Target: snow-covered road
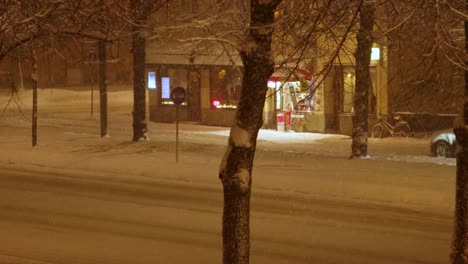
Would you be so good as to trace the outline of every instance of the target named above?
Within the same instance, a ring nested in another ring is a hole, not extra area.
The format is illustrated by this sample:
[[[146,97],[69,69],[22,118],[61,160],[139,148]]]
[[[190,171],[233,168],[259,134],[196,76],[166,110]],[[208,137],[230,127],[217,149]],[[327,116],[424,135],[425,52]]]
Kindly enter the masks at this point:
[[[0,168],[0,187],[1,191],[0,208],[0,261],[14,257],[19,262],[20,258],[38,260],[47,263],[81,263],[86,264],[113,263],[220,263],[220,224],[222,205],[222,194],[219,185],[184,183],[172,181],[161,181],[138,177],[133,179],[117,180],[111,176],[96,178],[91,174],[84,176],[78,171],[45,172],[18,170],[11,168]],[[363,202],[315,198],[278,191],[255,190],[252,199],[252,263],[446,263],[452,219],[446,215],[387,206],[370,205]]]

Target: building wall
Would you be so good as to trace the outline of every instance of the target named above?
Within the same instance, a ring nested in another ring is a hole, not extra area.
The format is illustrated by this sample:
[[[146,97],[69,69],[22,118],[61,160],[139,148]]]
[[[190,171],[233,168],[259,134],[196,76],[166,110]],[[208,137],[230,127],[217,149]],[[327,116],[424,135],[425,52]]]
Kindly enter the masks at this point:
[[[378,82],[377,91],[377,115],[389,115],[389,109],[388,102],[389,104],[388,89],[388,48],[382,45],[379,46],[381,53],[380,60],[376,64],[377,68],[377,84]]]
[[[345,56],[342,53],[343,59],[340,59],[341,64],[334,65],[329,70],[325,69],[327,61],[323,59],[318,60],[318,72],[323,71],[325,75],[320,87],[323,94],[321,107],[323,112],[317,112],[310,116],[305,121],[306,125],[310,127],[314,127],[314,132],[340,133],[341,134],[351,135],[352,131],[352,111],[354,88],[354,78],[348,82],[353,84],[353,86],[345,86],[346,80],[342,79],[342,70],[350,69],[354,69],[354,57],[349,55]],[[380,45],[373,44],[380,49],[380,59],[371,61],[370,66],[374,68],[375,74],[375,94],[376,98],[375,105],[375,114],[369,113],[369,127],[371,128],[378,115],[384,114],[388,114],[387,58],[386,57],[386,48]],[[347,44],[347,46],[355,44],[351,39]],[[314,125],[308,123],[314,122]],[[348,50],[352,50],[350,46]]]
[[[41,48],[36,50],[36,54],[39,78],[38,83],[39,88],[77,86],[98,84],[98,71],[96,43],[81,44],[70,41],[64,42],[62,47],[53,48],[47,47]],[[122,45],[112,44],[108,44],[107,49],[107,70],[108,84],[130,84],[133,82],[132,75],[132,53]],[[22,50],[16,57],[16,53],[6,57],[0,63],[0,74],[13,76],[14,81],[16,86],[20,86],[21,80],[19,67],[21,67],[21,72],[23,81],[25,88],[30,88],[32,84],[31,80],[32,64],[30,51]],[[0,87],[4,86],[0,76]]]
[[[201,77],[201,102],[202,116],[202,120],[208,119],[206,118],[206,114],[210,109],[210,81],[209,70],[205,69],[204,69],[200,71]]]
[[[277,92],[276,88],[271,88],[269,87],[267,91],[266,98],[264,106],[263,119],[264,128],[275,129],[276,129],[277,123],[277,119],[276,100],[277,96],[278,92]]]

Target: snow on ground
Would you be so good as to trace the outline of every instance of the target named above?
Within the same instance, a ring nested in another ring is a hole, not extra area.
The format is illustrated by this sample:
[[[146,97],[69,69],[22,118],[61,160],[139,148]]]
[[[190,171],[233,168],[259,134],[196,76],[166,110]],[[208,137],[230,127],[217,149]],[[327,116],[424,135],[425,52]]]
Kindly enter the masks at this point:
[[[180,164],[174,164],[175,148],[175,124],[149,122],[149,141],[139,144],[131,143],[131,114],[133,93],[122,89],[109,93],[109,138],[99,138],[99,113],[95,111],[93,119],[90,115],[90,92],[77,89],[67,90],[45,89],[39,91],[39,146],[33,149],[29,147],[30,137],[30,122],[28,116],[31,106],[31,92],[27,91],[21,94],[23,114],[21,114],[11,104],[0,119],[1,128],[0,133],[1,152],[2,160],[25,166],[33,165],[43,167],[69,168],[74,167],[91,171],[97,170],[116,171],[120,174],[135,173],[142,175],[158,174],[165,178],[185,179],[189,181],[196,178],[202,182],[213,182],[226,146],[229,128],[205,126],[191,123],[181,123],[180,128]],[[261,181],[267,188],[290,189],[311,194],[310,188],[285,177],[290,171],[299,174],[298,178],[313,182],[322,187],[315,190],[316,194],[342,197],[350,195],[354,198],[385,202],[395,202],[393,198],[380,195],[385,186],[381,186],[376,190],[369,190],[368,186],[379,185],[381,180],[388,180],[387,173],[400,177],[406,183],[414,182],[416,188],[422,176],[436,173],[447,174],[439,176],[434,175],[436,181],[452,182],[454,175],[455,160],[429,157],[429,139],[399,138],[369,139],[369,159],[349,161],[351,140],[348,136],[312,133],[282,132],[262,129],[259,134],[254,175],[258,178],[265,177],[260,173],[266,173],[279,182]],[[399,202],[406,202],[431,206],[432,198],[429,203],[422,198],[405,191],[406,198],[401,198]],[[451,196],[448,192],[442,200],[446,208],[452,208]],[[353,187],[354,180],[347,182],[347,173],[363,181]],[[172,165],[171,173],[161,173],[158,167],[168,165]],[[350,183],[349,188],[340,190],[335,193],[337,186]],[[4,94],[0,98],[0,104],[8,101],[8,97]],[[420,192],[427,192],[437,186],[432,186]],[[376,170],[366,168],[368,166],[379,166]],[[329,175],[325,177],[309,177],[312,175]],[[195,168],[206,173],[193,173]],[[411,187],[402,185],[398,188],[410,189]],[[382,170],[383,176],[374,175]],[[98,110],[98,101],[93,108]],[[431,172],[426,168],[435,168]]]
[[[378,263],[447,263],[451,221],[454,205],[455,159],[437,159],[428,156],[430,139],[399,138],[369,139],[369,158],[349,160],[351,140],[348,136],[311,133],[280,132],[271,130],[260,130],[253,174],[253,224],[254,252],[260,250],[254,245],[264,245],[264,257],[257,257],[257,263],[272,263],[265,257],[272,248],[292,258],[297,254],[327,255],[323,252],[339,252],[348,263],[376,263],[362,260],[369,258],[384,259]],[[57,179],[71,189],[103,182],[112,183],[102,191],[114,193],[126,188],[133,190],[134,196],[143,195],[136,191],[144,186],[177,186],[167,199],[182,199],[184,189],[217,190],[197,205],[205,210],[214,210],[205,208],[221,188],[217,173],[227,142],[230,128],[206,126],[190,123],[180,123],[179,163],[175,163],[175,124],[149,122],[149,141],[132,143],[131,111],[133,94],[121,88],[109,93],[109,137],[99,138],[99,118],[97,96],[94,105],[94,117],[90,116],[90,92],[79,88],[70,90],[43,89],[39,91],[38,147],[31,148],[30,128],[31,94],[28,90],[21,94],[22,113],[11,104],[0,117],[0,173],[10,171],[19,175],[2,175],[16,188],[20,188],[22,175],[35,174],[39,185],[47,186]],[[286,238],[297,242],[264,244],[268,233],[279,240]],[[204,213],[200,218],[203,227],[209,223],[219,224],[219,219],[208,219]],[[10,98],[3,93],[0,97],[1,111]],[[164,218],[164,225],[182,222],[171,217]],[[72,240],[62,249],[73,255]],[[12,241],[20,238],[10,231],[6,237]],[[88,198],[81,198],[84,208],[90,207]],[[57,222],[69,216],[56,213]],[[162,206],[162,211],[166,212],[179,209]],[[435,238],[425,238],[422,233],[434,233]],[[19,195],[20,189],[11,189],[11,195]],[[200,192],[190,198],[195,205]],[[24,206],[28,207],[28,201],[16,201]],[[312,238],[299,238],[304,232]],[[106,200],[106,204],[125,210]],[[214,231],[206,227],[215,241]],[[319,225],[324,229],[307,229]],[[25,228],[22,232],[27,237],[29,231]],[[313,218],[315,214],[321,215],[320,220]],[[344,211],[347,218],[339,220]],[[330,246],[322,250],[323,242]],[[37,204],[45,209],[48,204]],[[7,195],[0,200],[9,201]],[[51,199],[45,190],[42,194]],[[425,243],[420,249],[416,246],[421,243]],[[339,242],[343,249],[333,244]],[[382,248],[372,251],[373,246]],[[71,204],[79,202],[70,199]],[[92,189],[82,189],[88,193]],[[404,217],[398,216],[404,211]]]

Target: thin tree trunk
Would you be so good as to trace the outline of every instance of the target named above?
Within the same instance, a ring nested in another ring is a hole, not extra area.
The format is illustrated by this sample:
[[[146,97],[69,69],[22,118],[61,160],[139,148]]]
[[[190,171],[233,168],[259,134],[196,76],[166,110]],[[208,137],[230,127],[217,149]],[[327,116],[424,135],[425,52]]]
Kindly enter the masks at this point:
[[[263,111],[267,89],[267,82],[274,69],[274,63],[271,58],[271,44],[272,30],[270,26],[274,20],[274,10],[282,0],[251,0],[251,27],[246,40],[248,44],[241,52],[241,57],[244,65],[241,95],[233,126],[231,127],[227,150],[220,168],[219,176],[223,184],[224,196],[223,227],[222,231],[223,239],[223,264],[241,264],[249,263],[250,237],[249,221],[250,217],[250,199],[253,163],[258,132],[263,123]]]
[[[370,80],[370,73],[369,66],[373,41],[372,34],[374,23],[375,7],[374,2],[370,1],[365,3],[361,6],[360,15],[360,24],[359,31],[357,35],[356,64],[356,80],[354,100],[353,126],[352,137],[352,153],[351,157],[360,157],[367,156],[367,142],[368,120],[368,107]]]
[[[464,95],[465,97],[463,109],[463,125],[460,126],[454,129],[456,136],[457,152],[456,156],[457,164],[456,181],[455,220],[452,256],[452,264],[464,264],[468,263],[468,192],[468,72],[465,68],[465,90]],[[465,56],[468,51],[468,21],[465,20]],[[465,67],[468,65],[468,61],[465,61]],[[468,0],[466,5],[468,8]]]
[[[32,118],[32,147],[36,146],[37,144],[37,88],[38,78],[37,67],[36,54],[34,48],[32,51],[32,81],[33,97]]]
[[[18,70],[20,81],[20,89],[19,91],[23,92],[24,90],[24,80],[22,70],[22,68],[20,56],[18,50],[17,53],[17,58]]]
[[[98,40],[99,60],[99,80],[100,102],[100,127],[101,137],[108,136],[108,123],[107,100],[107,71],[106,48],[106,44],[105,40]]]
[[[146,100],[145,77],[145,49],[146,41],[141,32],[141,27],[137,25],[133,25],[133,32],[132,45],[133,61],[134,83],[134,98],[133,121],[133,141],[145,140],[147,137],[146,110]],[[140,23],[147,18],[144,14],[146,10],[142,10],[144,5],[143,6],[142,0],[131,0],[131,6],[134,13],[134,19],[135,23]]]

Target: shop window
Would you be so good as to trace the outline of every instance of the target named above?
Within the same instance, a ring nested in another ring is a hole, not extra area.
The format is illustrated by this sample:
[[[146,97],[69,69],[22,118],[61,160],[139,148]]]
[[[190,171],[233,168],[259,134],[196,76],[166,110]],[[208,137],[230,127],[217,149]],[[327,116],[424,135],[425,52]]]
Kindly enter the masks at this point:
[[[317,104],[318,93],[313,93],[314,88],[310,80],[306,80],[302,78],[300,81],[269,81],[269,87],[277,90],[276,103],[276,109],[282,111],[286,111],[289,109],[293,110],[297,112],[312,112],[317,109],[314,109],[314,100]]]
[[[186,69],[178,68],[169,68],[167,71],[167,76],[161,78],[161,94],[162,104],[169,105],[174,104],[170,98],[170,94],[172,90],[176,87],[181,87],[187,90],[188,78],[188,72]],[[181,104],[183,105],[187,105],[187,101]]]
[[[230,68],[226,67],[220,67],[210,70],[210,98],[211,108],[215,109],[226,108],[236,108],[239,101],[241,89],[241,77],[239,72],[235,69]]]
[[[148,86],[148,89],[156,89],[156,72],[148,72],[148,78],[147,82]]]
[[[161,80],[161,84],[162,88],[161,91],[162,95],[162,99],[170,99],[170,78],[168,77],[162,77]]]

